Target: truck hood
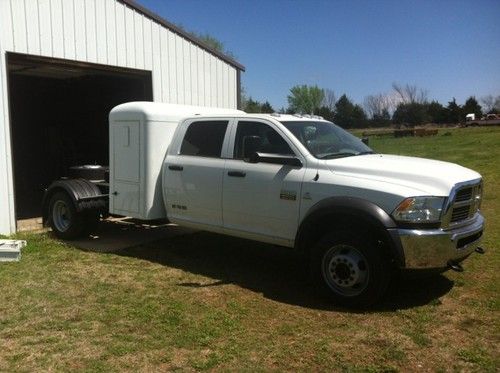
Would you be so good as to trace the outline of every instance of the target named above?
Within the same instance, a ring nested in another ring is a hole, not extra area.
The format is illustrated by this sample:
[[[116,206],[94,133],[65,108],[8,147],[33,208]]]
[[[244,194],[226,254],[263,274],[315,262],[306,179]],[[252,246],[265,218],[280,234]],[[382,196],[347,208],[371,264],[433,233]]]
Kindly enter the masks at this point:
[[[357,178],[373,180],[394,185],[399,185],[406,188],[410,188],[415,190],[416,195],[424,195],[447,196],[449,195],[453,186],[460,182],[469,181],[481,178],[481,175],[474,171],[456,164],[435,160],[413,157],[378,154],[369,154],[329,160],[325,161],[329,169],[335,174]]]

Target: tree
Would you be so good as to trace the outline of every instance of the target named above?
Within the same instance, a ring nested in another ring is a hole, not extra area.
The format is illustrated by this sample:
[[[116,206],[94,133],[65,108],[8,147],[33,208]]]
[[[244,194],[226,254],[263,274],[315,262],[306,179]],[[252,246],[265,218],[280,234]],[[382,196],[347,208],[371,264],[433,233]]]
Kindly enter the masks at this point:
[[[431,103],[427,104],[427,112],[429,121],[433,123],[443,124],[448,122],[448,112],[447,110],[443,105],[436,101],[432,101]]]
[[[271,105],[268,101],[263,102],[265,103],[260,103],[260,102],[249,97],[245,102],[245,105],[242,109],[248,113],[274,113],[275,111]]]
[[[322,106],[314,111],[314,114],[322,117],[326,120],[331,122],[335,121],[334,116],[334,110],[332,110],[329,108],[325,106]]]
[[[335,108],[335,105],[337,100],[335,92],[331,89],[323,89],[324,95],[323,102],[322,100],[321,106],[326,108],[333,112]]]
[[[482,116],[482,109],[478,102],[474,96],[470,96],[466,101],[462,108],[462,112],[464,116],[471,113],[475,114],[476,119],[477,118],[481,118]]]
[[[448,115],[448,123],[459,123],[463,117],[462,108],[456,103],[456,99],[454,97],[453,100],[449,102],[448,103],[447,109]]]
[[[390,125],[391,123],[391,117],[389,112],[387,109],[383,109],[382,113],[373,115],[373,116],[369,124],[369,126],[378,127],[385,127]]]
[[[265,101],[261,106],[261,112],[264,113],[274,113],[275,111],[271,105],[268,101]]]
[[[427,102],[427,97],[428,93],[427,90],[420,89],[416,86],[407,84],[404,86],[398,83],[393,83],[392,86],[395,93],[399,101],[399,102],[407,104],[410,103],[418,103],[422,104]]]
[[[324,98],[324,91],[317,86],[298,85],[290,88],[290,95],[287,96],[288,101],[290,110],[298,113],[302,113],[313,114],[315,110],[319,108]]]
[[[261,104],[258,101],[254,100],[250,97],[246,100],[246,103],[243,109],[248,113],[260,113],[262,108]]]
[[[485,114],[495,114],[500,113],[500,95],[499,95],[495,97],[494,96],[490,94],[481,98],[481,102],[483,105]]]
[[[390,96],[383,94],[379,94],[375,95],[370,95],[365,97],[364,104],[365,109],[369,117],[373,118],[377,117],[378,118],[384,116],[384,113],[390,113],[392,106],[392,101]]]
[[[335,110],[334,119],[335,123],[344,128],[361,128],[366,126],[366,114],[361,106],[353,104],[344,93],[337,102],[335,106]]]
[[[397,124],[404,124],[412,126],[420,125],[428,121],[428,117],[425,104],[414,102],[410,102],[408,103],[400,103],[395,111],[393,115],[393,122]]]

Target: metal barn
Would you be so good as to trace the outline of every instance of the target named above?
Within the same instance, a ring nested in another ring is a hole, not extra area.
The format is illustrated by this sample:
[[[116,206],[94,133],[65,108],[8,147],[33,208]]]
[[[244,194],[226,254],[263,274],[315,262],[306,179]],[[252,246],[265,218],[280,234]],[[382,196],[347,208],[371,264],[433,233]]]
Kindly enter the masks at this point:
[[[131,0],[0,0],[0,234],[15,233],[19,221],[40,216],[40,203],[44,189],[50,181],[65,175],[69,166],[77,164],[108,164],[108,133],[107,116],[111,108],[123,102],[139,100],[229,108],[238,108],[240,96],[240,74],[244,67],[232,59],[214,50],[177,27]]]

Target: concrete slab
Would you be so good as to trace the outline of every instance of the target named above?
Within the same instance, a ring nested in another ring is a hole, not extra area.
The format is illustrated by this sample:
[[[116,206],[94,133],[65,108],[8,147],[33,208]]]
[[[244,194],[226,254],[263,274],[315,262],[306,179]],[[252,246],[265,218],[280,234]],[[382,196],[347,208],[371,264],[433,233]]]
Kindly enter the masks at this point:
[[[111,218],[101,222],[98,233],[87,238],[71,241],[72,245],[85,250],[101,252],[112,252],[135,246],[139,246],[148,243],[195,232],[196,231],[186,228],[180,227],[174,224],[147,224],[128,218]]]

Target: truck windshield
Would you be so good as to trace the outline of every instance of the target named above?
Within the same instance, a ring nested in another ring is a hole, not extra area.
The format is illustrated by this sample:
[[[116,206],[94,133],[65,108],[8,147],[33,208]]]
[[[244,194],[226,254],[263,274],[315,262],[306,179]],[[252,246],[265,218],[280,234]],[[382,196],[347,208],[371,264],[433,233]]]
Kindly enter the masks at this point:
[[[314,157],[321,159],[329,159],[366,154],[373,154],[373,150],[366,145],[359,139],[331,122],[297,121],[282,121],[281,123],[305,146]]]

